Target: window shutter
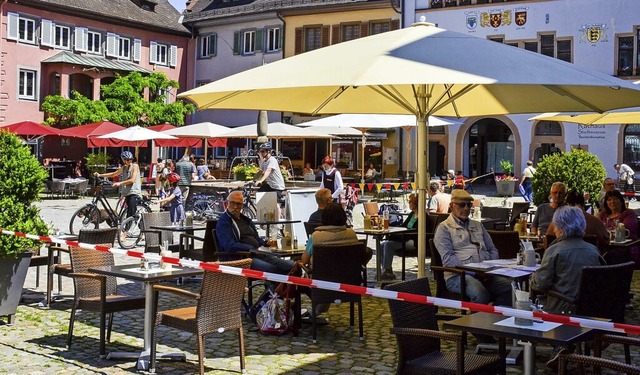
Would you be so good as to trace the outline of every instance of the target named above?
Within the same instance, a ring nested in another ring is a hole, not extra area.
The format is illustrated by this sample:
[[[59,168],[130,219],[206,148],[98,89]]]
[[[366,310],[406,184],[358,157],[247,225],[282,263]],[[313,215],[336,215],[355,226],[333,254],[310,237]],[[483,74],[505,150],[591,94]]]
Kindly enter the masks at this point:
[[[279,37],[278,46],[278,50],[282,51],[284,46],[283,45],[283,27],[279,27],[279,34],[278,32]]]
[[[395,30],[399,29],[399,20],[397,19],[392,19],[390,23],[390,30]]]
[[[242,54],[241,53],[241,46],[242,40],[241,33],[240,31],[236,31],[235,33],[234,31],[234,36],[233,51],[234,55]]]
[[[360,26],[360,37],[365,37],[369,35],[369,24],[366,22],[362,22]]]
[[[326,26],[322,26],[321,46],[324,47],[328,46],[330,43],[330,37],[329,39],[330,33],[330,26],[328,25],[324,25]]]
[[[53,39],[55,34],[54,32],[55,24],[51,20],[41,19],[41,45],[48,46],[53,46]]]
[[[255,33],[255,52],[259,52],[263,50],[264,41],[264,37],[265,33],[264,34],[264,29],[257,29]]]
[[[18,28],[19,24],[19,14],[15,13],[10,13],[10,11],[7,15],[8,21],[7,19],[8,24],[7,28],[8,30],[7,39],[12,40],[18,40],[19,34]]]
[[[134,39],[133,44],[133,59],[134,61],[139,62],[141,59],[141,47],[142,41],[139,39]]]
[[[295,38],[294,54],[301,54],[303,51],[303,40],[304,32],[303,28],[296,28],[295,31]]]
[[[87,28],[79,27],[75,27],[75,38],[74,42],[75,48],[76,51],[85,52],[88,50],[88,30]]]
[[[169,65],[172,67],[176,67],[177,63],[177,58],[178,50],[177,46],[173,45],[172,44],[169,48]]]
[[[209,36],[209,41],[210,45],[209,48],[209,52],[210,56],[216,56],[217,54],[217,34],[213,34]]]
[[[331,36],[331,44],[336,44],[340,43],[340,25],[338,24],[336,25],[332,25]],[[323,34],[323,38],[324,40],[324,36]]]
[[[149,56],[149,62],[152,64],[156,64],[157,62],[157,44],[155,41],[151,41],[150,43]]]
[[[106,55],[110,57],[118,57],[118,35],[113,33],[107,33],[106,48]]]

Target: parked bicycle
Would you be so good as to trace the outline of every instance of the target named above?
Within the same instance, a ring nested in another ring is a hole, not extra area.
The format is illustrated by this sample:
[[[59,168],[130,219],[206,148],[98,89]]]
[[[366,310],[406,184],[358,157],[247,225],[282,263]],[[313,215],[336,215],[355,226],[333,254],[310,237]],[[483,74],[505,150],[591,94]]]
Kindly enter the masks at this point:
[[[257,215],[257,207],[255,201],[255,196],[254,192],[255,182],[251,181],[244,184],[242,188],[242,193],[244,204],[242,211],[242,214],[252,219],[256,219]]]
[[[77,235],[82,228],[98,229],[101,225],[111,227],[118,227],[118,242],[120,246],[125,249],[129,249],[138,246],[144,238],[141,229],[142,212],[151,212],[150,203],[150,198],[144,195],[142,200],[138,205],[136,213],[134,216],[127,218],[127,209],[124,197],[120,197],[116,205],[115,209],[111,206],[104,193],[105,186],[110,186],[111,182],[109,180],[96,178],[94,181],[95,191],[96,192],[92,202],[80,208],[72,215],[69,226],[70,233]]]
[[[187,204],[186,211],[193,211],[194,220],[199,221],[205,221],[211,219],[215,219],[226,210],[226,201],[227,191],[215,191],[215,195],[197,194],[193,195],[192,200]]]

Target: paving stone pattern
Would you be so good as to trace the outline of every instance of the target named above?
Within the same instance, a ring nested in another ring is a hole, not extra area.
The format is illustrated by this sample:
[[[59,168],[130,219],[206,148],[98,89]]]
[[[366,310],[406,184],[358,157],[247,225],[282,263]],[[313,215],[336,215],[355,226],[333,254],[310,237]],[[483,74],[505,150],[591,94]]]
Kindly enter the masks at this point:
[[[395,339],[389,332],[391,325],[387,301],[366,296],[363,300],[365,340],[359,341],[357,327],[348,328],[349,304],[333,305],[326,315],[330,325],[318,327],[318,344],[313,344],[311,338],[311,326],[304,324],[299,336],[265,336],[251,329],[252,324],[246,319],[244,325],[246,360],[246,374],[394,374],[396,369],[397,353]],[[30,269],[22,299],[16,318],[16,324],[11,326],[0,322],[0,347],[3,357],[0,374],[121,374],[138,372],[132,360],[112,360],[100,359],[98,353],[98,314],[82,311],[78,313],[74,331],[74,341],[71,348],[66,348],[66,339],[71,303],[71,298],[63,298],[53,303],[50,308],[38,307],[46,288],[46,274],[44,266],[40,274],[40,288],[35,287],[35,268]],[[186,353],[187,362],[159,361],[157,368],[157,374],[190,374],[198,372],[195,336],[187,333],[162,327],[159,331],[158,350]],[[238,340],[234,331],[206,336],[206,372],[212,374],[239,373]],[[137,351],[143,346],[143,311],[133,311],[116,314],[111,341],[107,346],[107,351]],[[52,221],[64,230],[74,210],[87,202],[85,198],[74,200],[46,200],[39,203],[43,217],[48,221]],[[159,300],[159,310],[185,305],[185,300],[173,296]],[[143,294],[142,284],[119,279],[122,292]],[[627,323],[640,324],[638,298],[633,298],[633,309],[626,312]],[[537,356],[537,374],[545,374],[545,363],[551,352],[540,350]],[[604,352],[606,357],[622,360],[622,348],[611,347]],[[407,259],[408,279],[417,277],[416,259]],[[71,279],[63,278],[63,295],[70,296],[74,292]],[[640,296],[640,278],[636,273],[632,287],[635,296]],[[518,365],[507,367],[508,374],[522,374],[520,360]],[[185,283],[184,288],[197,292],[199,285],[198,281]],[[131,259],[116,256],[116,263],[132,263]],[[394,267],[399,278],[400,259],[396,257]],[[470,336],[468,353],[473,351],[475,340]],[[370,267],[369,280],[375,280],[374,268]],[[310,306],[310,301],[304,297],[303,306]],[[451,350],[453,346],[445,344],[443,350]],[[53,287],[57,291],[57,276]],[[374,258],[369,265],[376,264]],[[174,281],[165,284],[175,285]]]

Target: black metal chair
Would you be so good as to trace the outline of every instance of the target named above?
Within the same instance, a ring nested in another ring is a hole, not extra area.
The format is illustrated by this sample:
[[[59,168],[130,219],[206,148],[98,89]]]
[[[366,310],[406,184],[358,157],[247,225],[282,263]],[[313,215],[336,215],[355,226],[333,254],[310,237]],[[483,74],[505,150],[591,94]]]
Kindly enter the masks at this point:
[[[509,225],[508,225],[510,230],[513,230],[514,226],[516,222],[519,218],[520,214],[524,213],[528,213],[530,205],[530,203],[528,202],[514,202],[511,211],[511,213],[509,221]]]
[[[442,332],[438,330],[437,306],[394,300],[388,300],[393,326],[391,333],[395,334],[398,346],[399,356],[396,374],[505,374],[505,361],[497,356],[485,356],[473,354],[465,354],[465,335],[457,333]],[[424,278],[392,284],[385,288],[392,291],[430,296],[429,280]],[[456,346],[456,352],[441,352],[441,340],[453,341]]]
[[[317,227],[321,226],[321,224],[314,224],[307,222],[302,223],[304,224],[305,231],[308,237],[312,237],[311,236]]]
[[[493,228],[496,230],[503,230],[509,225],[510,221],[509,221],[511,209],[504,207],[486,207],[486,206],[482,208],[482,216],[488,218],[495,219],[498,221],[493,222]]]
[[[365,285],[363,274],[363,265],[366,258],[366,246],[361,243],[356,245],[336,246],[330,246],[314,245],[313,250],[313,268],[312,275],[314,279],[354,285]],[[311,290],[312,311],[316,311],[317,304],[327,304],[341,302],[350,302],[350,326],[354,327],[354,305],[358,304],[359,326],[359,337],[363,341],[363,324],[361,295],[345,293],[323,289],[315,289]],[[311,313],[311,317],[313,330],[312,337],[313,342],[317,343],[317,331],[315,314]]]
[[[207,220],[204,237],[202,237],[192,234],[185,233],[180,235],[179,258],[186,258],[208,262],[212,262],[217,260],[216,250],[217,251],[215,240],[215,229],[217,224],[217,220]],[[196,247],[196,241],[202,241],[202,247]]]
[[[518,232],[514,231],[498,230],[489,230],[487,231],[498,251],[500,259],[512,259],[517,257],[517,254],[520,248],[520,241],[519,237]]]

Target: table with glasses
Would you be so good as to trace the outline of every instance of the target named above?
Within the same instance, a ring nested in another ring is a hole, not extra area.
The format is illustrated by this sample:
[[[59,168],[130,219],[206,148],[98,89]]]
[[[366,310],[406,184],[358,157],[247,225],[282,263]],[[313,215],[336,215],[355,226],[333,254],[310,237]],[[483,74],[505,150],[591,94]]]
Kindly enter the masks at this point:
[[[270,236],[270,227],[273,225],[277,225],[292,224],[301,223],[301,220],[287,219],[269,220],[257,219],[253,219],[252,221],[255,225],[260,226],[264,225],[265,227],[266,225],[266,237],[269,238]]]
[[[197,231],[206,230],[206,224],[194,224],[192,225],[152,225],[148,228],[154,230],[168,231],[178,233],[186,233],[192,235]],[[186,244],[180,243],[179,245],[181,251],[183,246],[186,246]]]
[[[130,280],[139,281],[144,284],[145,296],[144,323],[144,333],[143,333],[144,345],[143,352],[135,353],[117,352],[109,353],[106,359],[127,358],[137,358],[137,370],[148,370],[149,366],[152,336],[155,320],[154,312],[155,306],[155,294],[153,290],[153,284],[166,280],[182,277],[198,276],[203,274],[202,269],[190,268],[185,268],[174,266],[170,269],[153,268],[142,270],[138,264],[129,264],[125,265],[119,265],[91,268],[87,271],[97,274],[122,278]],[[162,354],[158,353],[157,358],[180,360],[184,361],[185,357],[183,353],[170,353]]]
[[[381,260],[382,256],[381,241],[385,238],[392,234],[398,234],[404,237],[404,235],[417,233],[417,229],[412,229],[405,227],[390,227],[387,229],[380,230],[359,228],[358,229],[354,228],[355,233],[359,235],[373,236],[376,242],[376,279],[377,285],[382,285],[381,270]],[[404,247],[405,240],[403,240],[402,242]]]
[[[289,249],[279,249],[271,247],[272,248],[266,247],[259,247],[261,248],[249,250],[253,253],[260,254],[269,254],[274,255],[281,258],[290,258],[294,259],[299,258],[305,253],[306,249],[305,247],[301,247]]]
[[[531,375],[535,373],[535,344],[546,344],[566,347],[573,344],[590,340],[596,331],[592,329],[534,320],[532,326],[523,326],[515,325],[512,317],[486,313],[468,314],[454,320],[443,322],[443,328],[497,337],[499,341],[499,354],[501,358],[505,358],[506,350],[505,339],[515,339],[525,344],[523,370],[525,375]]]

